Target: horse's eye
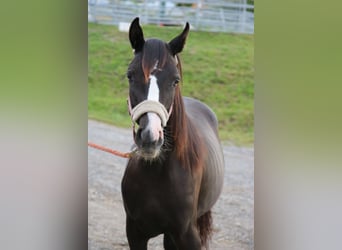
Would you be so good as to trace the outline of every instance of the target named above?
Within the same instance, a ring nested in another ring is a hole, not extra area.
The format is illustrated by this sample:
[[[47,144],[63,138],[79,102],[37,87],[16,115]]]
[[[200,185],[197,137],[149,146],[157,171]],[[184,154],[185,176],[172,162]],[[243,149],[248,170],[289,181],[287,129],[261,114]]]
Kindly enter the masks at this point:
[[[180,81],[180,79],[178,77],[173,83],[173,85],[174,87],[178,85]]]

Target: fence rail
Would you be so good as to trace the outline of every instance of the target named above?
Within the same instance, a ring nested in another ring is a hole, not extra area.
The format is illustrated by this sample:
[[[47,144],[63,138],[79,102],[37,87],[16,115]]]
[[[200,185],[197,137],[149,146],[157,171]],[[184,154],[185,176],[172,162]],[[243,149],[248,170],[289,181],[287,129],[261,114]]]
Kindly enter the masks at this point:
[[[131,22],[135,16],[139,16],[142,24],[177,25],[184,25],[187,20],[190,23],[193,29],[200,30],[239,33],[246,33],[250,34],[254,33],[254,6],[246,4],[246,0],[236,1],[231,2],[227,1],[191,0],[182,0],[154,1],[150,0],[140,1],[99,0],[98,0],[88,0],[88,21],[106,24],[118,25],[123,22]]]

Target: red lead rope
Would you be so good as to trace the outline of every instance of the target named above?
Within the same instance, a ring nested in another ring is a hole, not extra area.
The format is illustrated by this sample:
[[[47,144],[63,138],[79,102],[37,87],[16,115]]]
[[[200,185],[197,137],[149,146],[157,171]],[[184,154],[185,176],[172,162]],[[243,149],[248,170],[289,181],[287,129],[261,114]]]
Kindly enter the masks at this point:
[[[90,142],[88,142],[88,146],[104,151],[120,157],[126,158],[130,158],[132,154],[134,151],[126,153],[121,152],[107,148]]]

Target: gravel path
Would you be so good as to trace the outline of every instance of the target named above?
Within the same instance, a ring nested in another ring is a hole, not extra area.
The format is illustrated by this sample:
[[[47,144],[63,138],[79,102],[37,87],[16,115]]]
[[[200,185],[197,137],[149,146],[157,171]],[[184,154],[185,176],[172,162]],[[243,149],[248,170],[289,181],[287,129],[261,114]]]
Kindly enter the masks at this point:
[[[224,145],[223,149],[225,160],[225,181],[222,193],[218,201],[215,205],[212,211],[214,224],[214,232],[212,240],[210,244],[210,249],[214,250],[241,249],[254,249],[254,215],[253,211],[254,205],[254,149]],[[121,191],[121,181],[127,160],[89,147],[88,152],[88,249],[93,250],[125,250],[129,249],[125,233],[125,214],[122,202]],[[133,143],[131,130],[123,129],[95,121],[89,119],[88,124],[88,140],[95,143],[117,150],[125,152],[129,151]],[[159,236],[149,241],[149,250],[162,250],[162,236]]]

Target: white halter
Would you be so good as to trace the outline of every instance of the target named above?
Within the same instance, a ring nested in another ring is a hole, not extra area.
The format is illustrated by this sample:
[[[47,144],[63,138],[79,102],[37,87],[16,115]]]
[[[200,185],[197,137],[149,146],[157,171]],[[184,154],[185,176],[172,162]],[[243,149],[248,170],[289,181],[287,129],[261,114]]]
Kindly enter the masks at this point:
[[[132,109],[132,108],[129,96],[127,101],[128,105],[129,113],[131,117],[133,124],[145,113],[150,112],[156,113],[160,118],[161,120],[162,126],[165,127],[167,123],[172,112],[173,104],[171,106],[169,112],[168,112],[164,106],[164,105],[159,102],[151,100],[145,100],[140,103],[137,105]]]

